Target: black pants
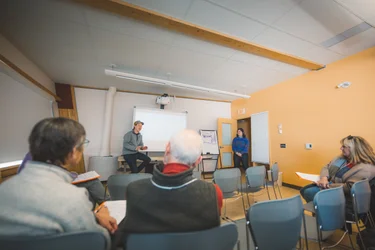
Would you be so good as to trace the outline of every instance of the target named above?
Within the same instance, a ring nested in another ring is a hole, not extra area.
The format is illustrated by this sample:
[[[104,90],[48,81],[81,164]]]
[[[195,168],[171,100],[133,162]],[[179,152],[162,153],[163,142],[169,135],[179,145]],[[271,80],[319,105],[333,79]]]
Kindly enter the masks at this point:
[[[132,173],[138,173],[144,168],[150,164],[151,160],[151,158],[146,155],[138,152],[134,154],[123,155],[123,156],[125,160],[128,164],[130,168]],[[137,167],[136,161],[138,159],[142,161],[143,161],[139,167]]]
[[[238,167],[239,169],[241,161],[242,163],[242,165],[245,170],[248,168],[248,153],[246,153],[242,154],[242,157],[238,156],[235,152],[233,158],[234,163],[234,167]]]

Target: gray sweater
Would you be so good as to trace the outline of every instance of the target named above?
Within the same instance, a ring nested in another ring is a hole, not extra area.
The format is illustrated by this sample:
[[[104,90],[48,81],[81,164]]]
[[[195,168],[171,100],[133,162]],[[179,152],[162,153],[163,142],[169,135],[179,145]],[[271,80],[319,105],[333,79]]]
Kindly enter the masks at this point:
[[[91,231],[102,232],[107,239],[108,246],[110,246],[110,240],[108,231],[97,223],[93,212],[91,211],[92,205],[89,201],[86,188],[79,188],[71,184],[73,179],[68,171],[62,168],[52,165],[37,162],[29,161],[25,169],[19,174],[6,181],[0,185],[0,235],[28,235],[32,236],[43,235],[48,235],[69,232],[86,231]]]
[[[124,135],[123,146],[123,155],[134,154],[138,152],[136,149],[139,146],[143,147],[144,146],[141,133],[135,134],[132,129],[132,131],[130,131]]]

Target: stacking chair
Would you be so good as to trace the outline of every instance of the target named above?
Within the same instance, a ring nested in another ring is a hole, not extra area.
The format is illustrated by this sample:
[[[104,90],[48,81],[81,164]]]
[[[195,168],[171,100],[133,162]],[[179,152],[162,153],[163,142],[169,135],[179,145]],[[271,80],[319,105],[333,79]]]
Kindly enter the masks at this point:
[[[211,229],[200,231],[177,233],[167,233],[145,234],[130,234],[126,240],[125,249],[130,250],[161,249],[166,250],[217,250],[232,250],[236,244],[238,239],[238,234],[236,226],[234,223],[228,223]]]
[[[107,249],[107,244],[106,239],[103,233],[95,232],[90,232],[79,232],[58,234],[46,236],[0,236],[0,249],[7,250],[52,250],[50,249],[57,250],[103,250]]]
[[[372,227],[374,227],[374,221],[370,212],[370,207],[371,191],[369,183],[370,182],[366,179],[354,183],[351,188],[351,192],[353,207],[354,222],[349,223],[356,224],[357,227],[360,240],[364,249],[366,249],[362,237],[360,230],[359,223],[360,218],[362,217],[366,218],[371,226]]]
[[[249,200],[248,193],[252,193],[254,199],[254,193],[266,189],[266,179],[265,181],[266,170],[265,166],[256,166],[252,167],[249,167],[246,171],[246,180],[247,184],[246,186],[246,190],[242,190],[246,192],[247,199],[248,203],[248,206],[250,206],[250,202]],[[268,192],[267,193],[270,201],[270,197]]]
[[[238,198],[242,198],[243,208],[245,210],[244,198],[243,197],[241,182],[241,171],[237,168],[232,168],[228,169],[224,169],[216,170],[214,173],[213,178],[214,182],[218,185],[223,193],[224,203],[224,217],[221,218],[225,220],[233,220],[226,216],[226,203],[227,199],[231,198],[235,198],[237,200]]]
[[[325,231],[331,231],[339,229],[345,228],[345,232],[339,241],[334,245],[325,248],[329,248],[336,247],[340,243],[347,233],[352,247],[354,250],[353,243],[348,233],[345,221],[345,198],[343,190],[343,186],[339,186],[341,187],[326,189],[321,191],[316,194],[313,201],[316,218],[316,224],[318,235],[318,241],[320,249],[325,249],[321,247],[322,237],[323,239],[322,232]]]
[[[145,173],[139,173],[135,174],[123,174],[113,175],[108,178],[107,185],[108,190],[111,197],[111,200],[126,200],[126,189],[129,184],[137,180],[151,178],[152,176],[151,174]]]
[[[248,221],[247,221],[253,240],[256,249],[266,250],[283,249],[292,249],[296,248],[297,244],[301,245],[300,236],[302,225],[305,226],[303,208],[301,199],[299,195],[297,195],[291,198],[267,201],[257,203],[251,206],[248,211]],[[306,246],[308,248],[306,233],[306,228],[304,227]]]
[[[277,187],[279,192],[280,198],[282,198],[281,192],[280,188],[278,184],[279,174],[279,168],[277,162],[275,162],[272,166],[270,170],[271,172],[271,180],[268,180],[266,184],[267,186],[267,193],[268,191],[268,186],[272,186],[275,196],[276,199],[278,199],[277,195],[276,194],[275,186]],[[268,192],[268,196],[269,196],[269,194]]]

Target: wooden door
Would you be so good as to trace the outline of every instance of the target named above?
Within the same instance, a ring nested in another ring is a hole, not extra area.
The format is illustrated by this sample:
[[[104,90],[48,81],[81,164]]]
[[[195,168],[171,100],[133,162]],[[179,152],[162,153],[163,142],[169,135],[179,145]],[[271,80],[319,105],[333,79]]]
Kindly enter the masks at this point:
[[[220,167],[222,168],[233,167],[234,165],[233,160],[232,143],[233,139],[236,135],[237,127],[237,121],[233,119],[223,118],[218,118],[218,140],[220,151]]]

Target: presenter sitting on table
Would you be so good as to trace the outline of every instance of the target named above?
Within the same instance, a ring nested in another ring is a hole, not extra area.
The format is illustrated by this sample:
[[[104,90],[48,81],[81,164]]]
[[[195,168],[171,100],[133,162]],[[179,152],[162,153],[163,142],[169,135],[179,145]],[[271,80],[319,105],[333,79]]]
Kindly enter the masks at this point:
[[[141,133],[140,132],[144,123],[138,120],[134,122],[134,126],[132,130],[125,134],[123,144],[123,156],[125,160],[128,164],[130,168],[132,173],[138,173],[151,162],[150,157],[138,151],[145,150],[149,148],[146,146],[144,146]],[[137,159],[141,160],[143,161],[139,167],[136,166]]]
[[[249,140],[247,139],[243,129],[239,128],[237,131],[237,135],[236,136],[233,140],[232,145],[234,165],[234,167],[240,168],[240,162],[242,162],[242,165],[245,170],[248,168],[248,156]]]

